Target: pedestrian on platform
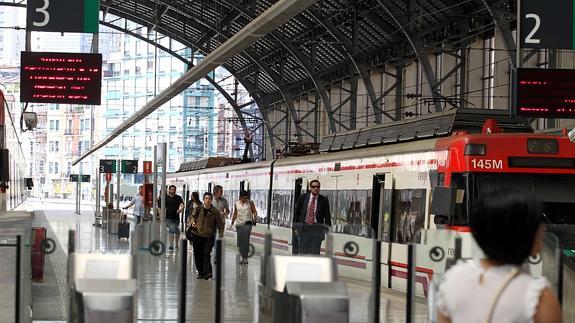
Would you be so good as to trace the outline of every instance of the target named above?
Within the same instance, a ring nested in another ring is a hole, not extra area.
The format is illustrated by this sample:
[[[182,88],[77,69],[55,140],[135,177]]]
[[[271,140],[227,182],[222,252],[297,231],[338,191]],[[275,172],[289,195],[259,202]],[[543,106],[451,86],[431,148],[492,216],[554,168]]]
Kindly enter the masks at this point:
[[[439,323],[488,323],[503,322],[526,323],[561,323],[561,311],[559,303],[545,278],[534,278],[523,266],[530,255],[534,256],[540,253],[544,230],[540,203],[532,195],[514,188],[498,188],[479,197],[472,210],[469,221],[473,237],[486,256],[482,259],[460,261],[448,271],[439,287],[437,302]]]
[[[133,197],[132,201],[128,205],[123,208],[125,210],[133,206],[134,206],[134,210],[133,214],[136,219],[138,225],[140,223],[144,214],[143,193],[143,187],[141,184],[138,189],[138,193]]]
[[[176,185],[170,185],[166,197],[166,203],[165,201],[166,209],[166,218],[167,226],[169,230],[169,251],[174,251],[174,239],[175,241],[175,248],[178,249],[179,245],[179,238],[180,232],[179,228],[180,216],[184,209],[184,203],[182,197],[176,194]]]
[[[231,227],[236,223],[237,246],[238,246],[241,258],[239,264],[248,264],[248,258],[250,238],[252,227],[255,223],[257,215],[257,211],[254,204],[250,199],[250,195],[247,191],[241,190],[239,200],[235,202],[231,223]]]
[[[227,200],[223,195],[223,187],[220,185],[216,185],[215,187],[214,185],[214,189],[213,198],[214,196],[213,203],[214,207],[219,210],[221,216],[224,221],[227,219],[230,212],[229,209],[229,204]]]
[[[217,230],[220,238],[223,238],[225,224],[218,210],[212,204],[213,195],[207,191],[203,197],[203,205],[197,209],[191,216],[188,223],[188,230],[192,245],[196,268],[198,271],[197,279],[204,279],[208,280],[212,277],[211,252],[215,243],[215,235]]]
[[[329,226],[331,226],[331,217],[329,201],[326,197],[320,194],[321,183],[317,180],[312,180],[309,186],[310,192],[301,195],[296,203],[293,225],[293,237],[294,253],[299,254],[320,254],[321,244],[325,238],[325,234]]]
[[[197,191],[193,191],[195,192],[192,192],[191,197],[187,204],[186,213],[185,219],[187,224],[189,222],[189,218],[191,214],[194,214],[195,210],[202,205],[202,203],[199,198],[199,194]]]

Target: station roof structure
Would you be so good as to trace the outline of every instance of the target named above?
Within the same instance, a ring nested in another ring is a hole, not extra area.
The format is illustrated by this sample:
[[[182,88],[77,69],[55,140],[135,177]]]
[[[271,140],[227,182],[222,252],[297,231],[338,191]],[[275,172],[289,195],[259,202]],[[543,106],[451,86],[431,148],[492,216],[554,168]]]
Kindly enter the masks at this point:
[[[432,66],[427,55],[443,53],[454,54],[480,36],[491,36],[497,28],[501,34],[512,65],[516,65],[514,56],[515,44],[511,30],[515,28],[517,0],[306,0],[308,1],[292,1],[305,10],[293,10],[280,19],[281,23],[257,34],[249,34],[243,43],[244,47],[211,63],[225,68],[239,80],[260,108],[263,116],[268,108],[297,99],[312,93],[319,96],[326,108],[330,107],[329,88],[335,83],[346,79],[359,78],[363,80],[374,112],[375,123],[382,123],[384,116],[395,119],[380,108],[370,76],[370,70],[379,69],[384,72],[386,66],[399,66],[418,58],[422,66],[423,75],[430,83],[434,83]],[[103,13],[100,24],[122,30],[114,20],[123,19],[135,22],[150,30],[154,30],[206,56],[222,50],[222,46],[254,24],[267,10],[283,1],[253,0],[100,0],[100,8]],[[169,99],[171,95],[198,77],[187,79],[160,100],[156,100],[139,114],[128,120],[103,141],[78,160],[74,164],[101,147],[143,118]],[[241,107],[231,102],[229,94],[223,93],[236,111],[245,127],[240,111]],[[329,118],[329,133],[336,133],[335,123]],[[122,31],[136,35],[133,31],[126,28]],[[139,36],[153,42],[151,36]],[[432,89],[434,97],[441,95]],[[441,109],[436,103],[436,112]]]
[[[269,33],[246,49],[221,64],[243,84],[261,108],[312,92],[323,94],[331,83],[358,75],[366,79],[368,69],[382,67],[386,64],[397,64],[411,60],[418,55],[453,51],[482,33],[493,33],[496,22],[506,29],[515,21],[515,1],[485,0],[321,0],[312,5],[305,11]],[[249,0],[201,0],[195,1],[173,0],[103,0],[99,3],[104,13],[128,19],[155,30],[206,55],[212,52],[275,3],[275,1]]]

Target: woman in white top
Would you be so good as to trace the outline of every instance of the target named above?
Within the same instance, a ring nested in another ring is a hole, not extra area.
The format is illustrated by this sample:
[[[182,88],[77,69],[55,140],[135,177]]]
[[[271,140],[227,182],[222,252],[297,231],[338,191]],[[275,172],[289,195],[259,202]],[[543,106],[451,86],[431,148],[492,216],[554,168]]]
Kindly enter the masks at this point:
[[[545,278],[534,278],[521,267],[530,255],[535,255],[540,252],[544,228],[542,224],[541,206],[532,195],[513,188],[501,188],[481,196],[475,205],[470,216],[470,224],[473,236],[485,255],[485,259],[459,262],[446,273],[438,291],[438,322],[443,323],[544,323],[561,323],[561,312],[559,302],[551,290]]]
[[[234,204],[234,208],[231,225],[233,226],[237,220],[236,228],[237,234],[237,244],[241,257],[240,264],[248,264],[247,260],[249,251],[249,244],[252,226],[254,224],[257,214],[256,208],[251,200],[248,192],[243,190],[242,190],[238,201]]]

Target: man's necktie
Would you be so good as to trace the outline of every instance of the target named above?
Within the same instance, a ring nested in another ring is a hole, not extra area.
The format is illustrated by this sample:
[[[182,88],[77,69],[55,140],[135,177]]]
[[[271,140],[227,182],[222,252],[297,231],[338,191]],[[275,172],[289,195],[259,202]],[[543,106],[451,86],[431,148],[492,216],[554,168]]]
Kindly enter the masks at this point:
[[[308,206],[306,217],[306,221],[305,219],[306,224],[312,224],[314,223],[315,209],[315,202],[316,198],[317,197],[313,196],[312,197],[311,203]]]

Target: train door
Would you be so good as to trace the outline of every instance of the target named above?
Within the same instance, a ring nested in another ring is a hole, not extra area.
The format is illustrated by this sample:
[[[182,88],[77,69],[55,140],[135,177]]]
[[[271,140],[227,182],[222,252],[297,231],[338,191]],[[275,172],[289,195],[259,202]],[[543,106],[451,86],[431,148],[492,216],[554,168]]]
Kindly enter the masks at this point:
[[[296,203],[300,196],[304,193],[308,191],[307,183],[307,179],[303,178],[298,178],[295,180],[294,195],[293,203],[294,209]],[[302,194],[302,192],[305,188],[305,190]]]
[[[293,208],[293,213],[291,214],[295,214],[295,210],[296,204],[300,196],[304,193],[308,191],[307,180],[306,178],[296,178],[295,182],[293,198],[292,204]]]
[[[394,187],[393,178],[391,173],[377,174],[373,176],[373,186],[372,190],[373,194],[372,215],[372,228],[375,232],[375,236],[381,243],[381,284],[386,287],[391,287],[391,254],[392,214]]]
[[[249,193],[250,193],[249,182],[247,180],[243,180],[241,181],[240,182],[240,191],[244,190],[248,192]]]

